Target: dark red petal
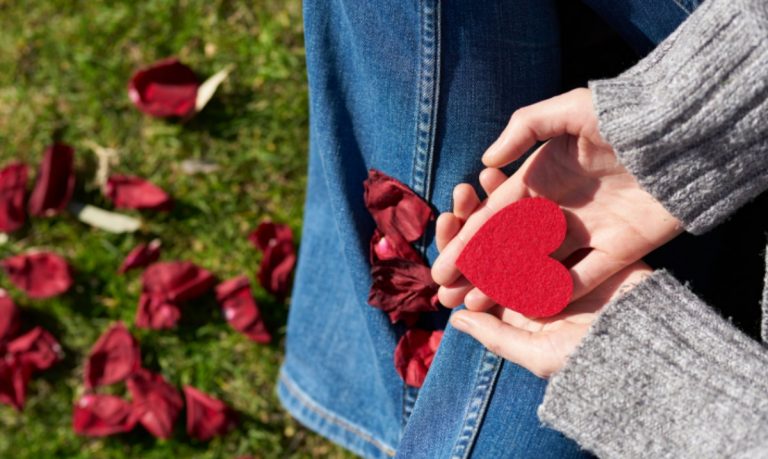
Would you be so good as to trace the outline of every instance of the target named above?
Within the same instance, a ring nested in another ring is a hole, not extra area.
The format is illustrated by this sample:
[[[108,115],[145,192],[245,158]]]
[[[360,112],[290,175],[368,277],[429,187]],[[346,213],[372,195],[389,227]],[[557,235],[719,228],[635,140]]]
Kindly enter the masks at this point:
[[[181,313],[178,305],[170,301],[161,293],[142,293],[140,297],[135,320],[136,327],[155,329],[164,329],[173,328],[177,323],[180,317]]]
[[[148,265],[155,262],[159,259],[161,247],[161,243],[159,240],[155,239],[148,244],[142,243],[136,246],[126,257],[122,263],[118,271],[120,273],[124,273],[132,269],[149,266]]]
[[[187,419],[187,431],[190,436],[199,440],[205,441],[219,435],[223,435],[235,425],[236,421],[234,412],[221,401],[190,386],[183,386],[186,401]]]
[[[415,262],[421,262],[423,257],[415,250],[409,242],[399,235],[395,235],[385,236],[380,230],[376,229],[371,239],[370,246],[370,261],[372,265],[380,261],[399,259],[409,260]]]
[[[13,357],[9,357],[5,359],[0,359],[0,403],[11,405],[20,411],[23,409],[26,399],[26,389],[32,373],[32,368],[23,364],[21,361]]]
[[[196,298],[204,294],[212,288],[216,281],[214,276],[208,271],[189,262],[180,261],[154,263],[145,270],[142,276],[143,290],[148,293],[154,293],[163,295],[171,302],[182,302]]]
[[[395,179],[379,171],[371,169],[368,178],[364,183],[364,197],[366,206],[382,233],[388,236],[400,235],[408,241],[413,242],[423,235],[427,224],[433,217],[432,210],[426,202],[403,184]]]
[[[4,349],[6,343],[8,343],[16,334],[19,328],[20,323],[19,316],[19,311],[14,303],[4,290],[0,289],[0,350]]]
[[[73,281],[70,267],[64,259],[55,254],[48,252],[38,252],[34,253],[23,254],[0,260],[0,264],[4,269],[12,282],[20,289],[26,292],[30,297],[39,299],[52,297],[65,292],[71,287]]]
[[[161,188],[148,181],[138,177],[114,175],[108,178],[105,188],[105,194],[113,203],[118,208],[164,211],[170,210],[172,206],[172,201],[169,195]]]
[[[86,394],[75,404],[73,412],[73,429],[76,434],[94,437],[101,437],[131,431],[135,425],[136,421],[132,409],[132,404],[118,396],[98,394]]]
[[[183,402],[178,390],[164,379],[162,375],[141,369],[127,380],[127,387],[133,399],[134,414],[139,422],[154,436],[160,438],[169,438],[173,431],[173,426],[183,406]]]
[[[264,221],[255,230],[250,233],[248,237],[249,241],[262,251],[266,250],[270,246],[285,242],[293,244],[293,238],[292,231],[288,225],[282,224],[278,224],[268,221]]]
[[[246,276],[239,276],[217,285],[216,295],[225,317],[229,324],[236,330],[244,334],[252,340],[261,343],[269,343],[272,337],[265,325],[251,291],[249,280]]]
[[[16,230],[22,226],[26,218],[26,214],[24,206],[24,201],[26,193],[28,170],[26,164],[15,162],[0,170],[0,232],[9,233]]]
[[[101,335],[91,350],[85,366],[85,384],[88,389],[122,381],[139,369],[141,364],[141,356],[138,342],[121,322],[117,322]]]
[[[290,289],[291,275],[296,262],[296,255],[292,242],[285,241],[269,246],[264,250],[258,276],[260,284],[270,293],[280,298],[284,298],[288,293]]]
[[[440,330],[433,331],[417,329],[410,329],[402,336],[397,345],[394,356],[396,370],[406,384],[415,387],[421,387],[438,348],[444,332]]]
[[[7,351],[10,356],[17,359],[24,365],[30,368],[34,371],[42,371],[48,369],[58,361],[62,356],[62,348],[56,339],[46,330],[38,326],[23,335],[18,337],[9,343],[7,347]]]
[[[40,216],[59,212],[67,206],[71,198],[75,183],[74,166],[74,148],[64,144],[55,144],[46,148],[38,173],[35,186],[29,199],[28,207],[30,215]]]
[[[199,82],[194,72],[175,58],[169,58],[157,62],[139,70],[132,77],[128,86],[130,98],[139,110],[152,116],[161,117],[185,117],[194,112]]]
[[[422,263],[405,260],[388,260],[379,262],[373,265],[371,272],[373,280],[368,300],[369,304],[388,313],[397,311],[401,313],[410,312],[410,313],[435,311],[439,308],[435,298],[439,286],[432,280],[430,269]]]

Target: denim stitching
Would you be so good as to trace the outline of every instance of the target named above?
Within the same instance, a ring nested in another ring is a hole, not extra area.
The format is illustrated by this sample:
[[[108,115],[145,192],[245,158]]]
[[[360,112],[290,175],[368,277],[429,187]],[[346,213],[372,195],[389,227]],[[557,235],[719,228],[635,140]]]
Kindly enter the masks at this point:
[[[673,0],[674,3],[688,15],[690,15],[692,11],[688,8],[682,4],[681,0]]]
[[[355,426],[351,423],[327,412],[320,407],[320,405],[313,400],[299,389],[296,384],[281,372],[279,378],[284,384],[284,386],[296,399],[300,403],[305,407],[328,422],[332,423],[357,436],[364,441],[368,442],[388,456],[394,457],[396,453],[395,450],[384,444],[379,441],[370,434]]]
[[[474,383],[474,389],[467,408],[462,424],[462,428],[451,455],[451,459],[464,459],[469,458],[491,395],[492,391],[501,368],[502,359],[484,348],[479,368]]]

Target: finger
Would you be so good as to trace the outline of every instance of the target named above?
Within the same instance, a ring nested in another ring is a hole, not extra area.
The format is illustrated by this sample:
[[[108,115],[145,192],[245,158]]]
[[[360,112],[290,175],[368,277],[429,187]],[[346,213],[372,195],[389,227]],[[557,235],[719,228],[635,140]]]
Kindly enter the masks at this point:
[[[517,159],[539,141],[543,141],[564,134],[578,134],[585,123],[585,116],[594,116],[591,100],[591,94],[588,89],[580,88],[520,109],[515,112],[504,130],[497,140],[488,148],[482,158],[483,163],[489,167],[501,167]]]
[[[456,186],[453,191],[453,197],[454,207],[453,212],[460,220],[465,221],[477,208],[480,204],[480,199],[472,186],[465,183],[463,183]]]
[[[566,235],[560,247],[551,254],[551,257],[559,261],[562,261],[581,248],[589,247],[590,243],[590,236],[589,232],[576,212],[564,208],[562,209],[566,222]]]
[[[490,313],[462,310],[453,313],[450,319],[451,325],[460,331],[468,333],[495,354],[529,369],[536,374],[536,368],[542,352],[532,332],[520,329],[504,322]]]
[[[446,286],[441,286],[438,290],[438,299],[443,306],[450,308],[456,307],[464,303],[464,299],[467,293],[474,287],[469,281],[462,277],[458,281]]]
[[[614,258],[602,251],[594,249],[590,251],[583,259],[571,267],[570,271],[573,281],[573,288],[572,301],[580,298],[593,290],[601,284],[607,279],[631,264],[634,260],[622,260]]]
[[[467,293],[464,299],[464,303],[469,310],[478,311],[485,311],[496,305],[495,301],[494,301],[482,292],[482,291],[475,287]]]
[[[504,172],[496,168],[487,168],[480,172],[479,178],[480,184],[487,196],[491,195],[504,181],[508,178]]]
[[[436,221],[436,230],[435,235],[437,248],[441,252],[448,242],[453,239],[461,228],[461,221],[452,213],[447,212],[441,214]]]

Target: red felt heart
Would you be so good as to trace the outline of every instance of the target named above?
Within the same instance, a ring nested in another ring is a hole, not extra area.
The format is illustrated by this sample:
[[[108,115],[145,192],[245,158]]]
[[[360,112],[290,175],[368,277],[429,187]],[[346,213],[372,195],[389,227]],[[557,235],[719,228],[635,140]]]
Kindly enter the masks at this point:
[[[569,302],[573,288],[571,276],[563,265],[548,256],[559,247],[564,239],[566,231],[565,217],[558,205],[544,198],[528,198],[516,202],[504,208],[491,217],[469,241],[456,262],[458,268],[467,279],[498,304],[521,313],[528,317],[547,317],[559,313]]]

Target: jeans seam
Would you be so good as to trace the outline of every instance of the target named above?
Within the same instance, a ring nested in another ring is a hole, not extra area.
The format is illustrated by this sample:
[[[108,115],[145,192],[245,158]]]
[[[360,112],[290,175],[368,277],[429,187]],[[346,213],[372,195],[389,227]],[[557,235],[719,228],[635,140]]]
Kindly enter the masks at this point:
[[[466,412],[462,421],[462,426],[451,455],[451,459],[468,459],[480,429],[481,421],[490,400],[491,394],[501,368],[502,359],[484,348],[479,368],[473,385],[474,389],[472,395],[469,399]]]
[[[350,422],[326,412],[313,400],[299,389],[296,384],[281,372],[279,378],[283,382],[284,386],[296,399],[300,403],[306,408],[327,421],[355,435],[364,441],[374,446],[388,456],[393,457],[397,454],[395,450],[384,444],[379,441],[370,434],[356,427]]]
[[[682,4],[680,0],[673,0],[674,3],[688,15],[690,15],[692,11]]]

